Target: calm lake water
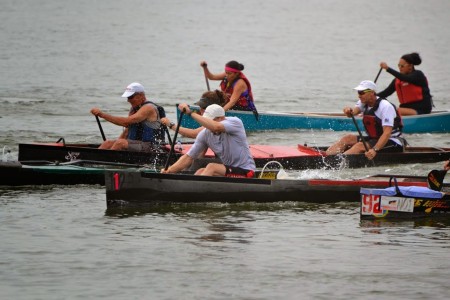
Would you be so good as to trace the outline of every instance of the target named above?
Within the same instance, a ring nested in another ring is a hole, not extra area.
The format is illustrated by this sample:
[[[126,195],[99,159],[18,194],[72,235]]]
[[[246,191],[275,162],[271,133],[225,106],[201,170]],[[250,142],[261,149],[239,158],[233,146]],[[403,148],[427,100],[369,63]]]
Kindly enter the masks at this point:
[[[196,101],[207,87],[199,63],[206,59],[212,72],[221,71],[225,62],[235,59],[242,62],[253,86],[257,106],[260,111],[336,111],[357,101],[353,89],[361,80],[375,78],[382,60],[395,67],[401,54],[418,51],[424,60],[420,68],[428,76],[436,110],[450,109],[448,52],[450,37],[446,32],[450,2],[446,0],[418,1],[314,0],[220,1],[212,0],[120,1],[2,0],[0,14],[0,68],[2,72],[0,87],[0,146],[16,155],[19,142],[54,141],[63,136],[67,142],[99,142],[101,138],[96,122],[89,110],[95,105],[115,115],[125,115],[129,106],[120,96],[127,84],[137,80],[147,88],[147,97],[164,105],[171,119],[175,116],[175,103]],[[228,204],[176,205],[147,211],[107,212],[104,188],[98,186],[0,188],[0,299],[7,299],[416,299],[448,299],[450,271],[450,221],[360,222],[357,202],[326,205],[278,202],[271,204]],[[251,143],[328,145],[344,133],[291,130],[248,134]],[[378,173],[424,175],[433,168],[441,168],[442,163],[332,171],[314,170],[292,173],[299,178],[356,178]],[[450,147],[450,134],[412,134],[406,136],[411,145]],[[121,128],[102,122],[107,137],[118,136]],[[377,82],[382,89],[390,83],[392,76],[383,71]],[[396,96],[389,99],[397,104]]]

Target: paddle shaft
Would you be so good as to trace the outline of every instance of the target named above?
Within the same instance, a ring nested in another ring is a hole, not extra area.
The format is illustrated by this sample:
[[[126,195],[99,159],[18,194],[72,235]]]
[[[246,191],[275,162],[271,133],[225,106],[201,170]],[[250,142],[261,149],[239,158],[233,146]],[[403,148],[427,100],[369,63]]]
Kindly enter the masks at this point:
[[[101,133],[103,140],[104,141],[106,141],[106,138],[102,127],[98,116],[95,116],[96,118],[97,123]]]
[[[177,137],[181,123],[183,115],[184,115],[184,110],[180,112],[180,116],[179,117],[178,122],[174,135],[170,150],[168,156],[165,166],[165,170],[167,170],[169,166],[171,158],[173,154],[176,141],[177,141]]]
[[[356,128],[360,137],[361,141],[363,144],[366,151],[366,152],[369,151],[368,147],[360,130],[356,120],[353,114],[353,112],[351,116],[351,117]]]
[[[164,128],[165,134],[166,134],[168,138],[169,144],[172,144],[172,140],[168,129],[167,126],[162,125],[160,126],[164,126]]]
[[[381,67],[374,81],[374,83],[376,83],[379,77],[382,70],[382,69]]]
[[[208,78],[207,77],[205,73],[205,79],[207,87],[207,90],[210,91],[210,87]]]
[[[203,67],[204,75],[207,87],[207,90],[210,91],[210,88],[208,78],[206,74],[206,70],[207,66],[206,62],[204,63],[202,63],[201,66]]]

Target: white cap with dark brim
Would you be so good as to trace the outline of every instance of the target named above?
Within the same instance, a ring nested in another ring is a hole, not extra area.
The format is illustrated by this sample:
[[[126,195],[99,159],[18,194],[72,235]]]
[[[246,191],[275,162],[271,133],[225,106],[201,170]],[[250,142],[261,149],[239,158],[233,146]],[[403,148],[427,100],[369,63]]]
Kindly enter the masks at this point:
[[[133,83],[132,83],[127,86],[125,91],[121,97],[127,98],[131,96],[136,93],[141,92],[143,93],[144,91],[144,87],[139,83],[135,82]]]
[[[204,114],[203,112],[203,117],[210,119],[214,119],[218,117],[222,117],[225,116],[225,112],[222,106],[215,104],[211,104],[206,108]]]
[[[375,83],[369,80],[367,80],[360,82],[360,84],[356,87],[353,89],[359,91],[369,90],[376,91],[377,86],[376,85]]]

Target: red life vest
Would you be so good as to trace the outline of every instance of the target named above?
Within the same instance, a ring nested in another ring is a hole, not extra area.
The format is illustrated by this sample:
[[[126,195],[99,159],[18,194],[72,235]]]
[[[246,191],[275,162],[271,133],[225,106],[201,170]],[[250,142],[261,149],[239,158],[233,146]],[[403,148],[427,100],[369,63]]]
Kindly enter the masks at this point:
[[[384,98],[378,98],[374,106],[369,109],[366,105],[363,115],[363,123],[366,131],[368,135],[371,139],[376,139],[380,138],[383,133],[382,120],[375,115],[375,111],[379,108],[380,102]],[[403,128],[401,117],[396,108],[393,104],[389,102],[394,108],[396,112],[396,117],[395,117],[392,131],[391,136],[397,136],[401,133],[401,129]]]
[[[400,103],[402,104],[409,103],[418,102],[423,100],[423,88],[420,86],[415,85],[404,81],[402,81],[397,78],[396,80],[395,78],[395,87],[398,97]]]
[[[234,81],[234,82],[230,84],[227,80],[227,78],[223,79],[220,85],[221,89],[227,96],[227,102],[229,102],[229,98],[230,100],[232,93],[233,95],[234,86],[237,82],[240,79],[244,80],[247,86],[247,90],[242,93],[236,103],[236,105],[240,106],[244,108],[248,108],[248,110],[253,110],[254,106],[253,101],[253,96],[250,82],[249,81],[243,73],[240,73],[238,79]]]

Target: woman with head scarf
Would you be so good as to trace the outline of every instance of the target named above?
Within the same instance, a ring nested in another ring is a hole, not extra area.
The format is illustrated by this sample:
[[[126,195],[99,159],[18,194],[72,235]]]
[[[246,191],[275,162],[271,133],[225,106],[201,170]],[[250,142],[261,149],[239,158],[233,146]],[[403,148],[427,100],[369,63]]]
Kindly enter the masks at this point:
[[[220,88],[227,95],[227,102],[223,107],[225,111],[230,110],[237,110],[252,111],[257,114],[256,108],[254,104],[254,100],[250,83],[246,76],[242,72],[244,69],[244,65],[234,60],[229,62],[225,65],[224,72],[214,74],[209,71],[206,61],[202,61],[200,64],[204,71],[205,77],[211,80],[221,80]]]

